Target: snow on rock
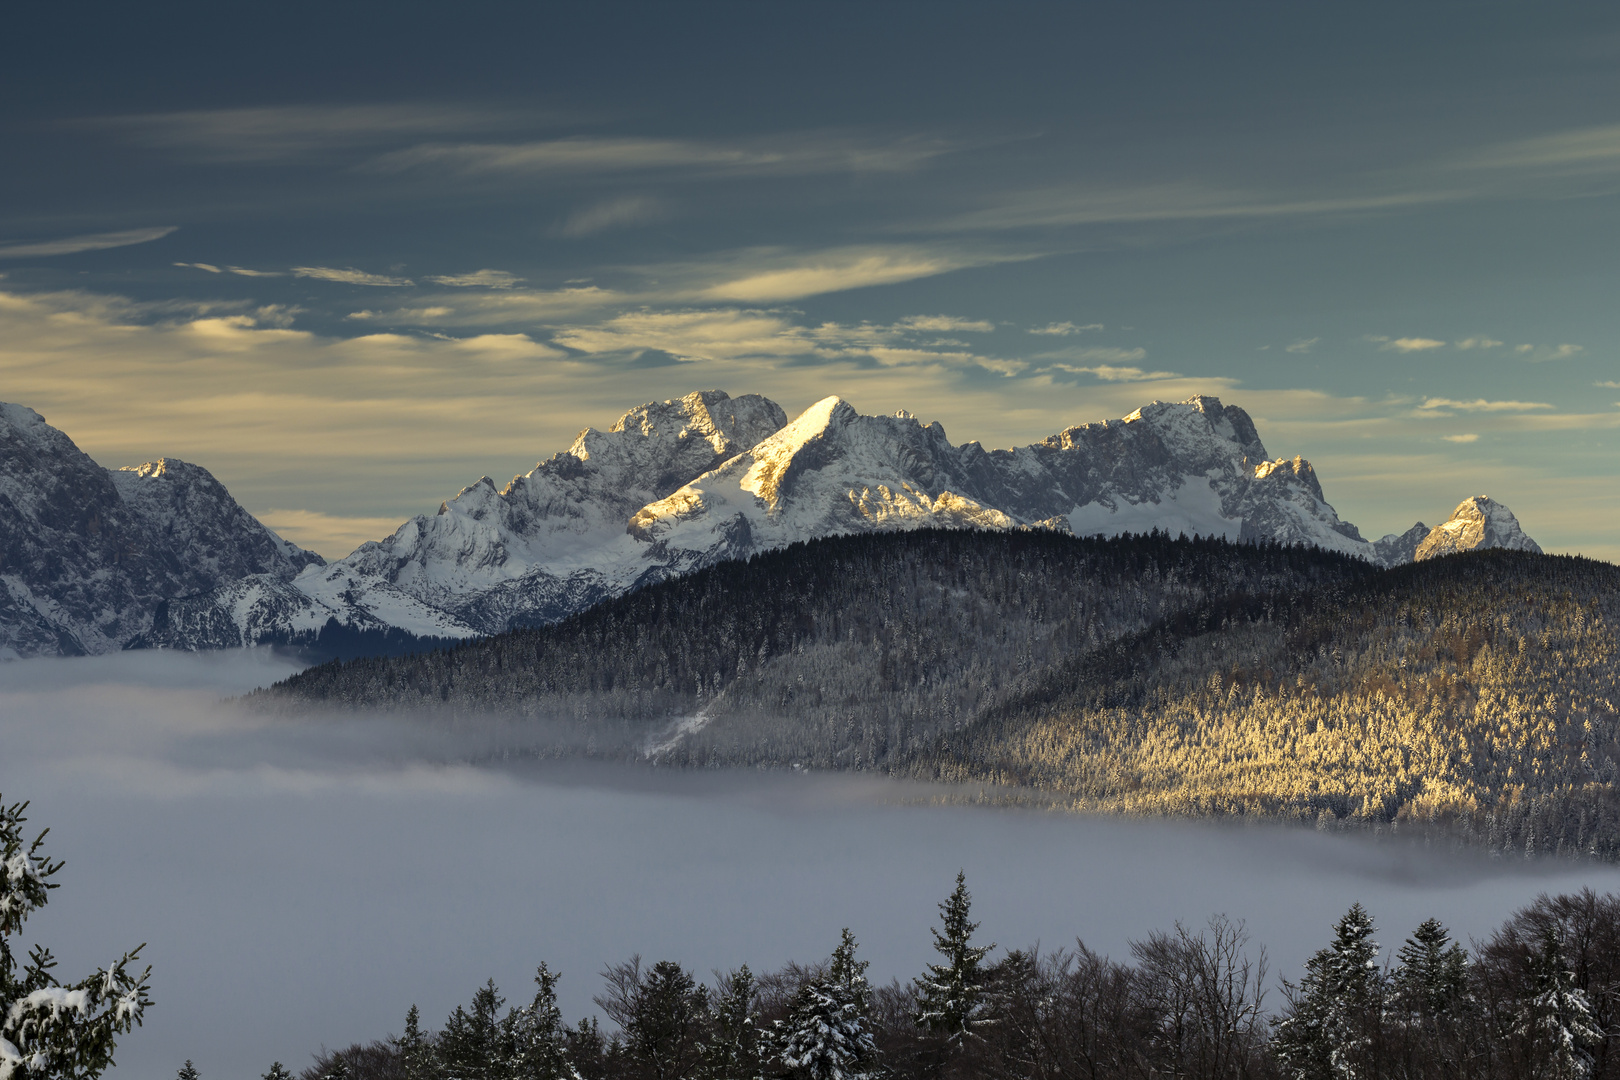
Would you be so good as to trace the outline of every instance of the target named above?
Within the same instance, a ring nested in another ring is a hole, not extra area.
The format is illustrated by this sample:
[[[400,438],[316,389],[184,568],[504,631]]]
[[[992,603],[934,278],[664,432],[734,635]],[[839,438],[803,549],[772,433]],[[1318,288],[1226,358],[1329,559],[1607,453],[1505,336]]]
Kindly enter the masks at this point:
[[[1404,533],[1396,534],[1388,534],[1374,542],[1375,561],[1386,568],[1413,562],[1417,548],[1432,530],[1420,520]]]
[[[249,515],[205,469],[170,458],[123,470],[104,469],[30,408],[0,402],[0,654],[20,656],[104,653],[137,642],[150,628],[157,609],[169,598],[205,592],[245,575],[266,574],[282,581],[323,560],[286,542]]]
[[[1501,548],[1542,553],[1538,544],[1524,533],[1517,519],[1507,507],[1485,496],[1475,496],[1462,501],[1448,520],[1430,532],[1415,549],[1414,560],[1422,560],[1465,551],[1493,548]]]
[[[705,391],[633,408],[607,431],[587,428],[570,447],[501,487],[484,476],[438,507],[331,565],[284,542],[247,515],[205,470],[169,458],[127,470],[104,471],[30,410],[0,405],[0,653],[94,651],[134,644],[203,648],[307,639],[330,622],[358,630],[399,628],[421,636],[466,637],[551,622],[618,594],[717,562],[828,535],[923,528],[1052,529],[1086,535],[1149,532],[1309,544],[1388,565],[1477,545],[1535,548],[1503,506],[1471,499],[1440,530],[1421,527],[1370,544],[1327,503],[1313,467],[1301,457],[1271,459],[1249,415],[1210,396],[1149,404],[1123,418],[1071,427],[1032,445],[1005,450],[950,442],[942,426],[905,413],[870,417],[833,395],[792,418],[764,397]]]

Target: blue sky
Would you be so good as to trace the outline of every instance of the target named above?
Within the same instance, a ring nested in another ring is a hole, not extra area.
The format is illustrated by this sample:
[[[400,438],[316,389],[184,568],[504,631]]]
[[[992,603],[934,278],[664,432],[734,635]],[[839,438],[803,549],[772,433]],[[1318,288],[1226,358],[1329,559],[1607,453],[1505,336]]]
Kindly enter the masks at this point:
[[[816,4],[399,7],[63,5],[14,16],[0,62],[8,168],[0,171],[0,398],[34,406],[106,465],[177,455],[210,467],[248,507],[290,537],[337,556],[486,474],[504,480],[638,403],[709,387],[774,396],[791,412],[834,392],[868,413],[906,408],[964,440],[1007,446],[1201,391],[1248,408],[1273,454],[1311,458],[1331,503],[1370,536],[1444,518],[1464,496],[1487,493],[1507,503],[1545,547],[1620,560],[1620,370],[1615,299],[1620,228],[1620,17],[1603,5]]]

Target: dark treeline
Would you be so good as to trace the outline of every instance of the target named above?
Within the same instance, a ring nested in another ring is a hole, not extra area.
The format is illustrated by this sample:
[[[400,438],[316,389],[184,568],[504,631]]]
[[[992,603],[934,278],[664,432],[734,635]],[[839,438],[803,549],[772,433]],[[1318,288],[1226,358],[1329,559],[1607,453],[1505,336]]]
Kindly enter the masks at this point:
[[[647,757],[678,765],[870,769],[903,777],[1031,789],[1074,809],[1184,816],[1255,815],[1333,829],[1403,830],[1467,840],[1515,855],[1620,856],[1620,567],[1578,558],[1487,550],[1386,570],[1319,550],[1161,536],[1082,539],[1044,532],[959,531],[873,535],[822,540],[715,567],[617,599],[551,627],[505,634],[426,655],[332,663],[306,671],[251,699],[269,709],[327,706],[428,711],[448,716],[492,712],[545,722],[553,753]]]
[[[1202,929],[1177,926],[1131,945],[1129,961],[1113,960],[1086,948],[1007,950],[979,943],[961,876],[932,933],[939,959],[913,980],[871,987],[849,930],[826,961],[755,976],[746,966],[705,981],[675,962],[633,960],[607,968],[596,1003],[605,1018],[565,1024],[556,1002],[557,976],[541,964],[531,998],[509,1006],[491,981],[436,1029],[426,1027],[413,1005],[398,1036],[320,1054],[300,1080],[818,1080],[966,1078],[997,1080],[1148,1080],[1152,1078],[1366,1080],[1600,1080],[1620,1076],[1620,897],[1590,892],[1542,898],[1515,914],[1488,939],[1464,949],[1436,919],[1425,922],[1385,955],[1370,916],[1358,904],[1342,917],[1298,984],[1286,983],[1272,1005],[1263,948],[1253,948],[1243,925],[1218,916]],[[265,1080],[291,1080],[291,1073],[277,1062]]]

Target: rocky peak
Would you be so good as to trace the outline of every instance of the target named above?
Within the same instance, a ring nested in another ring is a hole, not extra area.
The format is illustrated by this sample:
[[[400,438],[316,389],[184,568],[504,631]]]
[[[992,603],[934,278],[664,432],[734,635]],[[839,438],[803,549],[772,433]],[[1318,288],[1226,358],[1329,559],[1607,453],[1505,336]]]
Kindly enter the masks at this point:
[[[1414,559],[1421,560],[1466,551],[1493,548],[1541,552],[1539,545],[1524,533],[1517,519],[1507,507],[1486,496],[1475,496],[1462,501],[1448,520],[1430,532],[1414,552]]]
[[[1391,533],[1374,542],[1375,561],[1386,568],[1401,565],[1414,561],[1418,547],[1432,530],[1424,523],[1420,521],[1400,535]]]

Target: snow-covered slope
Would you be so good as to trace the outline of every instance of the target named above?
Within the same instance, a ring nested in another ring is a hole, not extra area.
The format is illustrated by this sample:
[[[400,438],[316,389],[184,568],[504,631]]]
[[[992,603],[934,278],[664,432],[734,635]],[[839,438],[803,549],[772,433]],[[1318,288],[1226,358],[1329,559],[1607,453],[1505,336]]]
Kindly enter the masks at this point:
[[[31,408],[0,402],[0,656],[98,653],[120,648],[147,633],[158,608],[170,597],[206,592],[245,575],[264,574],[283,582],[321,558],[285,542],[245,512],[205,469],[169,458],[124,470],[103,469]]]
[[[1540,553],[1542,549],[1536,542],[1524,533],[1517,519],[1507,507],[1485,496],[1475,496],[1462,501],[1448,520],[1432,530],[1415,550],[1414,560],[1422,560],[1459,552],[1490,548],[1502,548]]]

